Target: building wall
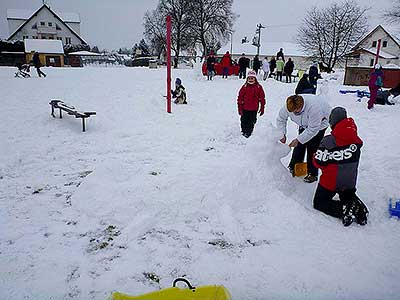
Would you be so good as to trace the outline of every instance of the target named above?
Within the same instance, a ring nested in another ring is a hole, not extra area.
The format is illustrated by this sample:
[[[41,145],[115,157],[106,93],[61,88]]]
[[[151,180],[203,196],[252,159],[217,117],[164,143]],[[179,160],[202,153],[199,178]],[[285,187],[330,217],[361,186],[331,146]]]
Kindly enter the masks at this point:
[[[12,40],[22,40],[26,38],[26,37],[36,39],[36,38],[43,39],[59,39],[63,41],[63,45],[70,43],[71,44],[81,44],[82,42],[61,22],[47,9],[42,9],[39,13],[28,22],[25,25],[17,34],[12,37]],[[36,24],[37,29],[32,29],[32,26]],[[61,30],[56,30],[56,24],[58,25]],[[44,26],[39,23],[44,22],[45,24]],[[50,22],[52,26],[48,26]]]
[[[358,65],[361,66],[374,66],[375,62],[375,55],[373,55],[368,53],[364,53],[360,55],[360,57]],[[382,65],[383,66],[387,64],[395,64],[399,66],[400,66],[400,59],[387,59],[379,58],[378,63]]]
[[[378,44],[377,40],[381,39],[382,40],[381,45],[381,50],[387,53],[391,54],[395,56],[400,56],[400,49],[399,45],[396,44],[385,32],[385,31],[380,28],[376,31],[367,39],[359,46],[367,49],[371,48],[377,50],[377,45],[376,47],[372,47],[373,43],[373,41],[376,41],[376,45]],[[382,45],[384,41],[387,41],[387,46],[385,47]]]
[[[344,85],[359,86],[368,86],[368,82],[371,74],[374,68],[364,67],[347,67],[345,71]],[[400,69],[383,69],[384,77],[383,88],[392,88],[398,85],[400,81]]]
[[[49,58],[57,59],[57,64],[56,62],[53,66],[59,67],[63,67],[64,65],[64,55],[60,54],[52,54],[40,53],[39,56],[40,61],[43,67],[44,66],[48,66],[48,62]],[[27,53],[26,56],[26,61],[28,62],[32,61],[33,53]]]

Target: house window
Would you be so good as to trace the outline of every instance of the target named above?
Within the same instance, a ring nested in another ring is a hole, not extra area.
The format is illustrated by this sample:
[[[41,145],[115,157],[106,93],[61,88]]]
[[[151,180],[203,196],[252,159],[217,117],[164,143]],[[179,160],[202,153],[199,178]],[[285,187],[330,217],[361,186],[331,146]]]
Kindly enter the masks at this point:
[[[372,47],[376,47],[377,45],[377,41],[373,41],[372,43]]]
[[[61,30],[61,26],[60,28],[58,24],[54,24],[56,25],[56,30]]]
[[[57,40],[61,40],[62,42],[62,37],[57,37]]]
[[[32,29],[37,29],[37,23],[36,23],[32,25]]]
[[[66,40],[66,44],[71,44],[71,37],[66,37],[65,40]]]
[[[28,39],[29,37],[30,36],[24,35],[23,34],[23,39]]]
[[[53,40],[55,38],[53,36],[49,36],[49,39]]]
[[[45,26],[45,22],[40,22],[41,27],[42,26]]]
[[[38,37],[36,36],[32,36],[32,39],[38,39]]]
[[[370,66],[374,66],[374,59],[371,59],[370,62]]]
[[[387,47],[387,41],[383,41],[382,47]]]
[[[52,22],[48,22],[48,26],[51,27],[52,27]]]

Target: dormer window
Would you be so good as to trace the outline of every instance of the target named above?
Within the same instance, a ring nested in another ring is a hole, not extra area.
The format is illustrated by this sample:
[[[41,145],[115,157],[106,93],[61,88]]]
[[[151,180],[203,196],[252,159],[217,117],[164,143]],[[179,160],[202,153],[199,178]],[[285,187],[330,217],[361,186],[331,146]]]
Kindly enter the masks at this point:
[[[372,47],[375,48],[377,45],[377,41],[373,41],[372,43]]]
[[[383,41],[382,47],[387,47],[387,41]]]

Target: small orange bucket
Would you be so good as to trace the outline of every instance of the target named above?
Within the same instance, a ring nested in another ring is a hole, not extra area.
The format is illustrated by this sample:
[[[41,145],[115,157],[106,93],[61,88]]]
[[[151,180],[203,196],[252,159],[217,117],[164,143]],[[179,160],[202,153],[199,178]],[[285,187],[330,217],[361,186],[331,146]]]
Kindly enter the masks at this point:
[[[306,176],[307,174],[307,163],[305,162],[301,162],[303,163],[299,163],[295,164],[294,172],[295,176]]]

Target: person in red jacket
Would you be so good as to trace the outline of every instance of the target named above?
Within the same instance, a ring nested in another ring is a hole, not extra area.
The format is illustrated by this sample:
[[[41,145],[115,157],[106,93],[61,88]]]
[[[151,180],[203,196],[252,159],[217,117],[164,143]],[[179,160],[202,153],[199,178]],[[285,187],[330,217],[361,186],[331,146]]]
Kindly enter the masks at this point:
[[[238,108],[238,112],[241,117],[241,123],[242,135],[247,138],[251,136],[255,124],[257,120],[257,112],[259,112],[261,117],[264,113],[265,105],[265,95],[264,91],[262,87],[258,82],[256,77],[257,75],[254,70],[250,70],[247,75],[246,83],[240,89],[237,101]]]
[[[314,208],[331,216],[341,219],[344,226],[349,226],[354,220],[359,224],[364,226],[367,222],[368,210],[364,203],[360,200],[356,194],[356,186],[358,167],[360,156],[360,150],[363,144],[357,133],[357,126],[352,118],[347,118],[347,113],[345,109],[341,107],[335,107],[331,112],[329,119],[329,123],[332,130],[331,134],[324,137],[314,157],[314,165],[321,169],[322,173],[313,201]],[[333,198],[338,192],[340,201],[333,200]]]
[[[231,60],[231,56],[228,50],[224,55],[221,60],[222,72],[222,78],[228,78],[229,73],[229,69],[231,65],[232,61]]]

